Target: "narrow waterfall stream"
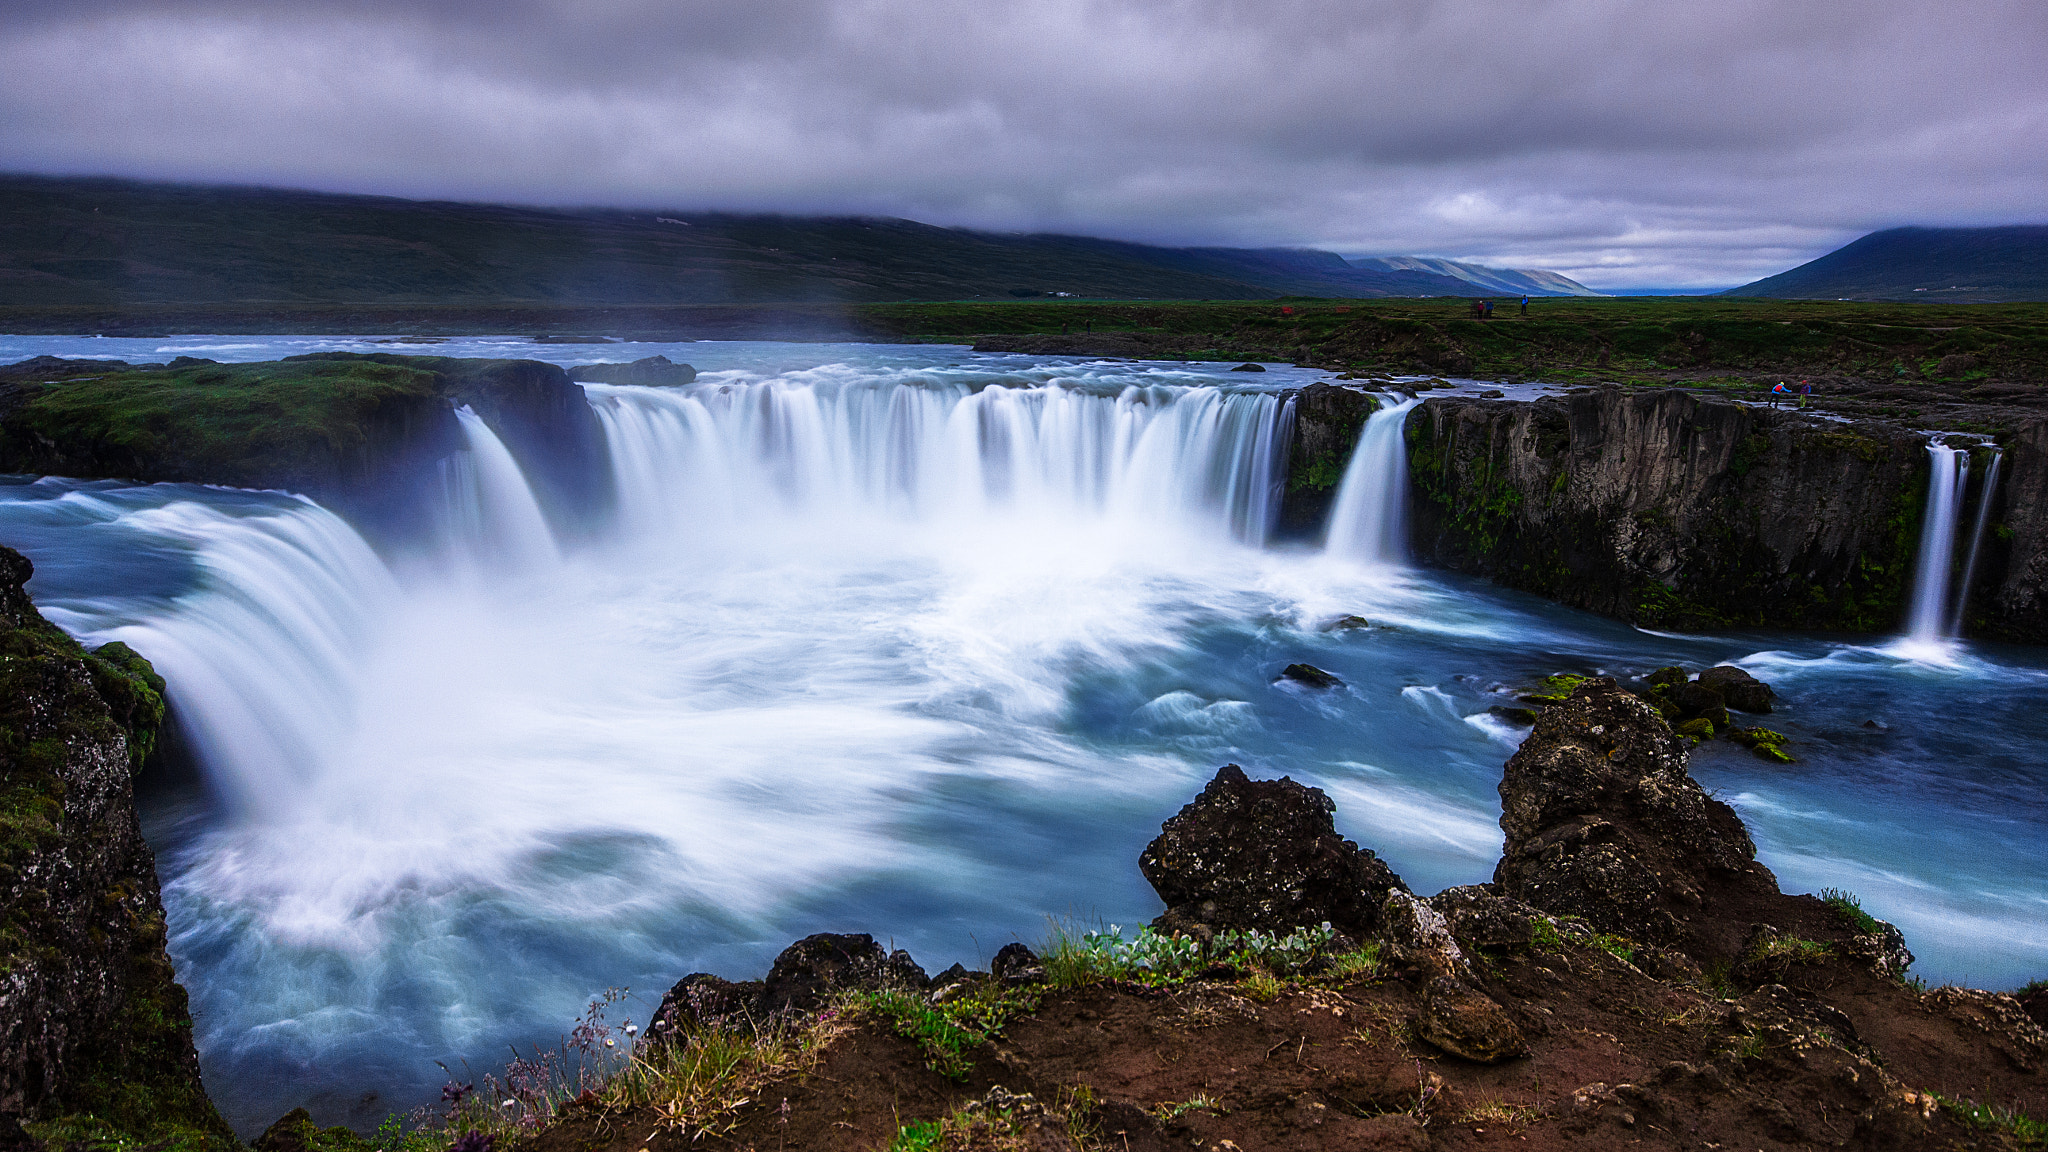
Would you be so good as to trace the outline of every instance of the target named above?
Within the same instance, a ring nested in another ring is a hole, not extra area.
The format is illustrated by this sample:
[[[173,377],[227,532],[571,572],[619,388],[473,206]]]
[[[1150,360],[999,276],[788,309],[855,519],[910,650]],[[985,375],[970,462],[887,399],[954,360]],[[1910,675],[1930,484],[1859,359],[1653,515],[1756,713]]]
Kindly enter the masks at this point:
[[[1408,560],[1406,513],[1408,497],[1407,460],[1404,433],[1406,415],[1421,401],[1411,396],[1384,395],[1381,407],[1369,417],[1333,503],[1327,547],[1331,554],[1380,565],[1402,565]]]
[[[1953,641],[1961,633],[1962,621],[1997,484],[2003,454],[1992,448],[1962,562],[1960,580],[1955,582],[1958,531],[1962,517],[1962,506],[1969,490],[1971,452],[1930,441],[1930,481],[1921,527],[1905,638],[1896,646],[1902,654],[1942,661],[1952,656]]]
[[[643,1021],[669,983],[692,970],[753,977],[792,939],[816,931],[872,931],[935,970],[1044,937],[1048,917],[1137,924],[1160,910],[1134,862],[1157,828],[1225,762],[1326,789],[1343,833],[1378,852],[1419,892],[1488,878],[1498,854],[1500,766],[1526,733],[1488,712],[1542,675],[1737,662],[1779,688],[1795,771],[1716,741],[1694,753],[1693,773],[1739,809],[1788,890],[1845,887],[1908,933],[1925,978],[2004,988],[2048,971],[2046,855],[2048,720],[2028,704],[2048,688],[2048,657],[1986,646],[1939,665],[1865,645],[1777,633],[1659,636],[1467,579],[1402,564],[1403,399],[1376,412],[1341,485],[1326,551],[1265,546],[1285,477],[1289,388],[1317,378],[1280,365],[1257,384],[1209,368],[974,354],[959,348],[704,343],[605,348],[610,360],[660,353],[698,365],[699,383],[671,390],[588,384],[618,492],[605,528],[576,533],[533,498],[519,460],[474,412],[426,522],[435,546],[377,549],[331,511],[287,494],[46,479],[0,485],[0,530],[35,561],[38,604],[76,636],[127,640],[165,673],[200,779],[159,783],[144,799],[181,979],[190,987],[209,1090],[248,1133],[303,1103],[323,1122],[367,1125],[438,1096],[442,1061],[468,1078],[560,1035],[592,994],[629,985],[625,1013]],[[312,349],[309,337],[160,344],[180,354],[265,359]],[[442,347],[463,355],[591,353],[478,339]],[[1319,693],[1278,678],[1296,660],[1332,670],[1344,686]],[[1324,631],[1350,613],[1371,629]]]

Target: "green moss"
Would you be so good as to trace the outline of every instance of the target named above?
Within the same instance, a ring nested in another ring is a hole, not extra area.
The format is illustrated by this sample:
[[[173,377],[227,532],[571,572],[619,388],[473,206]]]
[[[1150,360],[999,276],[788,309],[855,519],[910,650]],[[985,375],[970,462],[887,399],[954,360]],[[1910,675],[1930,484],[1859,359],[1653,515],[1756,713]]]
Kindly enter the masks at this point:
[[[1561,703],[1568,699],[1574,690],[1591,677],[1573,673],[1558,673],[1541,678],[1533,689],[1517,697],[1525,702],[1547,705]]]
[[[154,750],[165,712],[165,683],[145,658],[121,642],[112,642],[92,651],[84,658],[95,687],[118,723],[126,729],[132,766],[138,770]]]

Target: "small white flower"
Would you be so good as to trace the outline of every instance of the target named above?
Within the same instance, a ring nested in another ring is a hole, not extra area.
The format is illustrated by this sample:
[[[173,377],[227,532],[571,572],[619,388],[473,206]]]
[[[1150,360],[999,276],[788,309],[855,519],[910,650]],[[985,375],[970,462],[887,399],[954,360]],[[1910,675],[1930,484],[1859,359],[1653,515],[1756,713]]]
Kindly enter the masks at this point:
[[[637,1025],[627,1024],[624,1028],[625,1033],[630,1037],[637,1035],[639,1029]]]
[[[516,1104],[516,1101],[511,1099],[507,1099],[503,1101],[502,1106],[507,1109],[515,1108]]]
[[[616,1041],[611,1038],[606,1038],[604,1041],[605,1046],[609,1048],[616,1046]]]

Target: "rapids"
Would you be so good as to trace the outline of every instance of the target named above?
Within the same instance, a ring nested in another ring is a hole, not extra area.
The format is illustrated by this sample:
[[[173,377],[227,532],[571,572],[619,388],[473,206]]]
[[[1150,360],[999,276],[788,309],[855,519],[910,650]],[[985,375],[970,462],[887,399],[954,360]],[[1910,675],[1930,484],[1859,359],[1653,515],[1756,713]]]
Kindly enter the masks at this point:
[[[686,971],[756,975],[789,940],[817,930],[872,931],[936,969],[1044,935],[1047,916],[1134,924],[1160,908],[1134,867],[1139,849],[1224,761],[1312,782],[1337,799],[1339,825],[1424,892],[1488,878],[1500,844],[1496,782],[1521,735],[1486,712],[1534,677],[1564,669],[1635,675],[1668,663],[1737,662],[1778,687],[1797,765],[1770,766],[1720,742],[1698,750],[1694,774],[1740,810],[1788,891],[1843,887],[1905,930],[1924,978],[2003,988],[2048,973],[2048,784],[2043,652],[1960,643],[1925,661],[1861,641],[1775,634],[1658,635],[1401,562],[1402,407],[1375,415],[1335,503],[1328,551],[1267,547],[1290,415],[1278,392],[1317,377],[1279,366],[1254,383],[1203,367],[972,354],[960,348],[699,343],[592,348],[474,339],[440,345],[439,354],[629,359],[658,352],[698,365],[700,382],[677,390],[587,385],[610,448],[618,504],[597,533],[548,524],[515,459],[475,415],[428,508],[429,545],[377,549],[330,512],[290,494],[24,478],[0,488],[0,538],[37,562],[32,591],[51,619],[87,640],[126,639],[165,673],[197,779],[157,782],[143,799],[210,1091],[245,1133],[306,1102],[326,1121],[365,1124],[436,1097],[444,1062],[467,1078],[501,1063],[508,1044],[552,1043],[592,994],[628,984],[637,1019]],[[254,360],[368,342],[304,337],[125,341],[3,337],[0,353]],[[1332,670],[1346,685],[1318,694],[1274,678],[1297,659]],[[1331,634],[1321,624],[1353,612],[1375,627]]]

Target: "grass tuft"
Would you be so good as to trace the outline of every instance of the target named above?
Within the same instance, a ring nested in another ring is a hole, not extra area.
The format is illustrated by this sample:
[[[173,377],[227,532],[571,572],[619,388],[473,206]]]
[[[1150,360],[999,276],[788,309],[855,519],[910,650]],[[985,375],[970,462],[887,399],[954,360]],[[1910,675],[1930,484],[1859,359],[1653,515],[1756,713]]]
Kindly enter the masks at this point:
[[[1823,901],[1861,935],[1879,934],[1883,930],[1880,922],[1864,910],[1856,896],[1843,890],[1830,887],[1822,889],[1819,895]]]

